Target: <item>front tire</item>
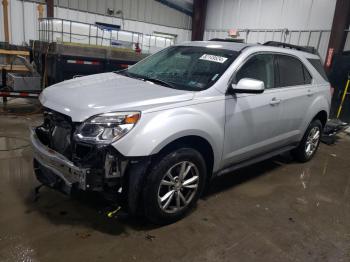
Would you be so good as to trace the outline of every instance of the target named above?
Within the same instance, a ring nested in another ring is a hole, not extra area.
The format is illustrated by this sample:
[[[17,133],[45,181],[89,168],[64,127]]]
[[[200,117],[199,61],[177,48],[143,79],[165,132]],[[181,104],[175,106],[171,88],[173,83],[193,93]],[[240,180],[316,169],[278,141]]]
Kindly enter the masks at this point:
[[[292,153],[295,159],[301,162],[306,162],[312,159],[315,154],[317,150],[319,145],[322,132],[322,125],[320,121],[321,120],[313,120],[310,124],[305,133],[302,140],[296,149],[293,150]]]
[[[150,221],[156,224],[167,224],[172,223],[184,217],[189,210],[194,206],[201,194],[205,184],[207,173],[205,162],[202,155],[196,150],[189,148],[180,148],[166,155],[153,165],[147,178],[143,194],[144,209],[146,218]]]

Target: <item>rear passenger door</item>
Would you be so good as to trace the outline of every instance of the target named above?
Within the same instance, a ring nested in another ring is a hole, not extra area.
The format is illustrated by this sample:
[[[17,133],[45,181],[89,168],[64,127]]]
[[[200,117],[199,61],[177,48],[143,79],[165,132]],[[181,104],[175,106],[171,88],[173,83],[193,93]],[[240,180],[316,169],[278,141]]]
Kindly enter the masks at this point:
[[[276,54],[275,56],[277,76],[276,85],[276,89],[278,90],[281,101],[281,114],[280,121],[283,141],[287,144],[299,141],[302,135],[302,128],[303,120],[310,104],[315,90],[312,89],[312,78],[310,74],[299,58],[289,55]]]

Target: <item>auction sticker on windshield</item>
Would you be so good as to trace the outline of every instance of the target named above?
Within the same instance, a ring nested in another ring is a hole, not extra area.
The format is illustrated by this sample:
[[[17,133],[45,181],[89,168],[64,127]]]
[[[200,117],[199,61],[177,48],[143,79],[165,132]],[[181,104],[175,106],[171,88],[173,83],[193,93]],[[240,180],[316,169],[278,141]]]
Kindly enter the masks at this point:
[[[212,62],[223,63],[229,58],[227,58],[220,56],[205,54],[204,54],[198,59],[203,60],[210,61]]]

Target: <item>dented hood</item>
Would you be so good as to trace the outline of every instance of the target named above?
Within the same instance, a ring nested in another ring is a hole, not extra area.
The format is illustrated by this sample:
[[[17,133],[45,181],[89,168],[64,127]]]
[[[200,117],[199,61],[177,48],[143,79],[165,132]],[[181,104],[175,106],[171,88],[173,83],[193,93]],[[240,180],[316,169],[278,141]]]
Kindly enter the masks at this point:
[[[73,79],[56,84],[45,89],[40,96],[40,101],[43,106],[64,114],[70,116],[74,122],[81,122],[94,115],[107,112],[120,111],[142,111],[162,106],[171,105],[175,103],[191,100],[194,96],[193,92],[179,90],[173,89],[148,82],[123,76],[115,73],[102,73]]]

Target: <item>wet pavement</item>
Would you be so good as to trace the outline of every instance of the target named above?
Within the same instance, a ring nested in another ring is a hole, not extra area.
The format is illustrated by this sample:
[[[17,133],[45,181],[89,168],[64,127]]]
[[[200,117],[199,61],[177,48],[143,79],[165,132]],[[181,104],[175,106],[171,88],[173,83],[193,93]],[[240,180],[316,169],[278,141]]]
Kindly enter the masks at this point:
[[[350,138],[343,135],[334,146],[322,145],[316,156],[311,162],[304,164],[296,163],[287,155],[272,159],[219,178],[213,182],[208,193],[199,202],[195,210],[180,222],[164,227],[154,227],[141,219],[109,218],[106,215],[108,204],[98,197],[92,195],[71,199],[57,192],[45,188],[41,189],[39,198],[34,199],[33,188],[39,184],[34,179],[32,167],[32,152],[28,144],[28,127],[41,121],[39,115],[16,116],[12,115],[0,115],[0,261],[184,261],[350,261]]]

